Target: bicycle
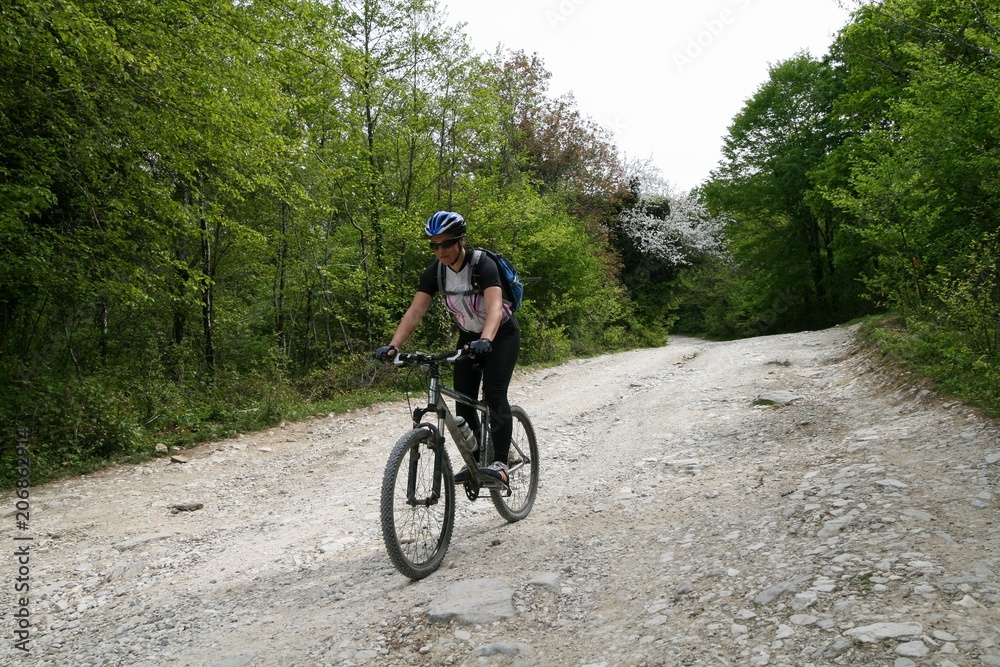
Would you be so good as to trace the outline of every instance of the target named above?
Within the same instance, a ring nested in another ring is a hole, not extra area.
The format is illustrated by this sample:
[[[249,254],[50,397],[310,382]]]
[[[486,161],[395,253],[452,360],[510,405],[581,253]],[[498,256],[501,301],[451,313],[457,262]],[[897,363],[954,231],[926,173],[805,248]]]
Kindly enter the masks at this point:
[[[472,398],[444,384],[440,377],[441,365],[463,362],[468,356],[467,352],[459,350],[439,354],[399,353],[391,361],[395,366],[418,368],[429,376],[427,406],[413,410],[413,428],[402,436],[393,447],[386,466],[381,487],[380,518],[384,542],[391,561],[398,571],[414,581],[432,574],[442,563],[450,542],[454,523],[456,493],[451,463],[444,443],[447,429],[470,473],[462,487],[471,502],[480,498],[480,491],[487,490],[498,513],[511,523],[526,518],[533,505],[538,486],[539,464],[535,432],[526,412],[520,406],[512,406],[513,433],[508,461],[508,484],[479,472],[479,466],[492,461],[492,438],[489,427],[490,410],[485,401]],[[446,402],[446,397],[473,407],[481,414],[478,437],[480,460],[476,460]],[[437,420],[423,421],[427,414],[433,414]]]

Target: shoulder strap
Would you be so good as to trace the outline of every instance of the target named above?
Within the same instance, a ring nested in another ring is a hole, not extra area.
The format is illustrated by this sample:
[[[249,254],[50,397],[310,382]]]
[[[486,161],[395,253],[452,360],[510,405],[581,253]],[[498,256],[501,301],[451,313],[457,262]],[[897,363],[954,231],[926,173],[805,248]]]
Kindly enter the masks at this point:
[[[473,289],[478,292],[482,293],[479,271],[479,266],[484,253],[482,249],[476,247],[472,252],[471,264],[472,266],[471,280]]]
[[[482,293],[479,268],[483,255],[487,253],[482,248],[473,248],[470,261],[472,270],[471,273],[471,283],[472,291]],[[437,280],[439,293],[443,298],[446,294],[445,287],[445,265],[439,260],[435,260],[437,263]]]

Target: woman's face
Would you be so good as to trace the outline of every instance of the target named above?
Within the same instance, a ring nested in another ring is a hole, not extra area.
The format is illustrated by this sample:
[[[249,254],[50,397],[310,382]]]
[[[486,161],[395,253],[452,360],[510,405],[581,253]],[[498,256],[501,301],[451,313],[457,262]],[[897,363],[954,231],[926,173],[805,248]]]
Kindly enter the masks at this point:
[[[462,250],[461,240],[462,236],[457,237],[449,233],[432,236],[430,240],[430,244],[438,260],[447,265],[453,265],[458,259]]]

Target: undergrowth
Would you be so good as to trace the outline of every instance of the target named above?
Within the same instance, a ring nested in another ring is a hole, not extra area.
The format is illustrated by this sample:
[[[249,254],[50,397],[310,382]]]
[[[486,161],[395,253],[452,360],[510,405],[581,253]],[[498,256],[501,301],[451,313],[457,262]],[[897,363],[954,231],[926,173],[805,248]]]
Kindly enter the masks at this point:
[[[905,322],[899,318],[890,316],[866,318],[858,329],[861,341],[875,346],[893,362],[915,375],[930,380],[936,390],[983,410],[990,417],[1000,417],[1000,357],[977,350],[961,332],[917,321]]]

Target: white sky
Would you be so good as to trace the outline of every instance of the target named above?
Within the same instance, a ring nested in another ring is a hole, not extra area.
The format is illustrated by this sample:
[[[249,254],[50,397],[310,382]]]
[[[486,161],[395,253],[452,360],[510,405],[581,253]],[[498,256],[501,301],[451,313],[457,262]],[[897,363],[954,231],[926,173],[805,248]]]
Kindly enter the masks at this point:
[[[807,48],[814,57],[824,56],[836,32],[847,23],[850,13],[834,0],[507,0],[440,0],[452,24],[466,22],[465,31],[477,52],[493,51],[497,45],[539,54],[552,75],[550,92],[554,97],[572,91],[582,112],[614,133],[616,145],[630,159],[651,158],[671,184],[684,191],[704,181],[721,158],[721,147],[729,125],[746,101],[768,77],[768,67]]]

